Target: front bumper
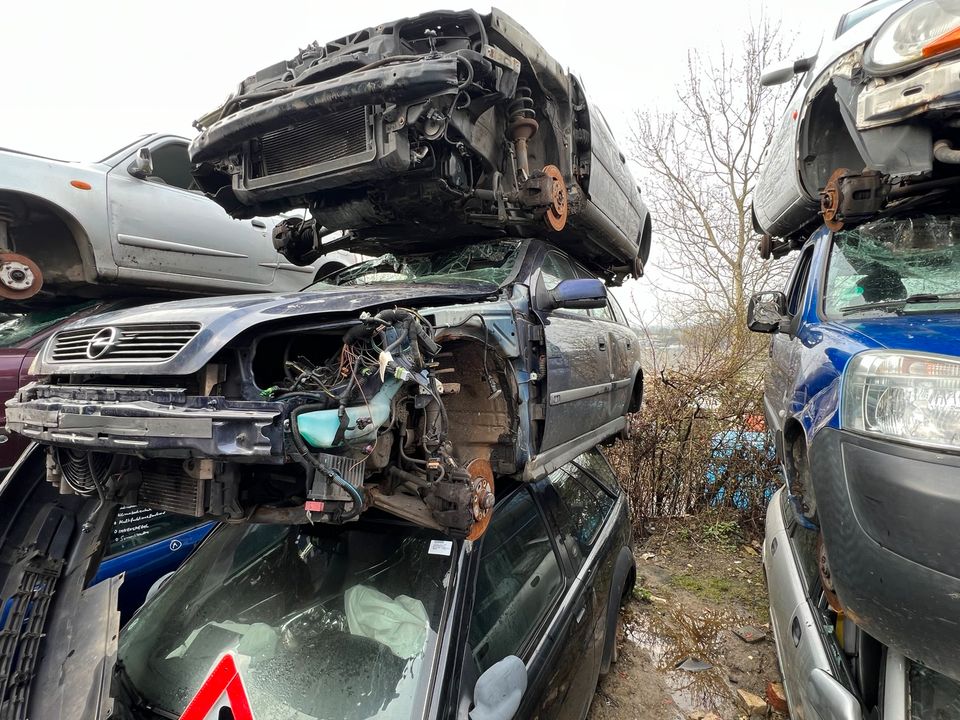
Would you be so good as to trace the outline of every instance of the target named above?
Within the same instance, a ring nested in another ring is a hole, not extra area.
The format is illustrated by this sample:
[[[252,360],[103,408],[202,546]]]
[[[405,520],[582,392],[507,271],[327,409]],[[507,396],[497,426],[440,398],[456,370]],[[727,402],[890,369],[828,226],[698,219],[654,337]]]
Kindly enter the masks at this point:
[[[29,439],[62,447],[129,454],[145,457],[197,457],[234,460],[240,462],[283,462],[283,407],[280,403],[260,401],[235,401],[213,396],[191,396],[182,388],[95,387],[91,386],[56,386],[33,383],[22,388],[16,397],[7,403],[7,429]]]
[[[836,592],[851,617],[869,634],[915,660],[956,680],[960,680],[960,554],[956,549],[955,528],[960,516],[960,456],[873,439],[829,428],[819,431],[810,448],[810,466],[820,522]]]
[[[916,115],[956,108],[960,103],[960,59],[925,66],[902,78],[890,80],[872,80],[860,94],[857,101],[856,126],[862,130],[900,122]]]

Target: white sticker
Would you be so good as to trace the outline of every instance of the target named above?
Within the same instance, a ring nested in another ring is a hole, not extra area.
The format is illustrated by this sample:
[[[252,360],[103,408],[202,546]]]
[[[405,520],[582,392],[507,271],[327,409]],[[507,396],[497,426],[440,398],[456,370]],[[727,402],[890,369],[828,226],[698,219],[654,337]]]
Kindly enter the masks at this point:
[[[451,554],[453,545],[452,541],[448,540],[432,540],[429,547],[428,554],[433,555],[449,556]]]

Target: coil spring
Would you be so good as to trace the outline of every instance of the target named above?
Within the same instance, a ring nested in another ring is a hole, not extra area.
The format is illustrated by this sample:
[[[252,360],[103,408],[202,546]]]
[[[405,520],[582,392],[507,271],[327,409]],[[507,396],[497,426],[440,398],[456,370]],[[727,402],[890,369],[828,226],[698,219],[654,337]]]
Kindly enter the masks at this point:
[[[512,122],[521,118],[535,119],[536,115],[532,93],[529,87],[525,85],[518,85],[515,95],[515,99],[509,104],[508,109],[509,120]]]

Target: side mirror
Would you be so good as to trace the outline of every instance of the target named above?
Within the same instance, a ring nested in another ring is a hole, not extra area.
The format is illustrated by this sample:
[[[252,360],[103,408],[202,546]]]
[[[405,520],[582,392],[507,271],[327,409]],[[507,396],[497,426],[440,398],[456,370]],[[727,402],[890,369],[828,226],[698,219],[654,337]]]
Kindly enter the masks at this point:
[[[808,707],[814,710],[819,717],[828,717],[840,720],[857,720],[863,717],[859,701],[842,685],[822,669],[816,668],[809,674],[806,685],[806,692]]]
[[[487,669],[477,680],[474,690],[474,707],[469,713],[470,720],[511,720],[519,709],[527,684],[527,671],[523,662],[519,657],[511,655],[504,658]]]
[[[142,147],[138,149],[136,157],[132,163],[128,167],[128,174],[141,180],[153,175],[153,168],[152,155],[149,147]]]
[[[764,86],[773,86],[782,84],[788,82],[797,75],[808,71],[812,67],[817,56],[809,56],[811,57],[802,58],[795,61],[781,63],[767,68],[762,72],[760,82]]]
[[[551,310],[559,308],[581,309],[604,308],[607,303],[607,295],[606,288],[601,280],[593,278],[586,278],[582,279],[569,279],[561,281],[554,289],[547,292],[548,301],[545,310]]]
[[[782,292],[765,291],[753,295],[750,300],[747,313],[747,326],[750,331],[765,333],[774,333],[779,331],[781,322],[786,314],[786,297]]]

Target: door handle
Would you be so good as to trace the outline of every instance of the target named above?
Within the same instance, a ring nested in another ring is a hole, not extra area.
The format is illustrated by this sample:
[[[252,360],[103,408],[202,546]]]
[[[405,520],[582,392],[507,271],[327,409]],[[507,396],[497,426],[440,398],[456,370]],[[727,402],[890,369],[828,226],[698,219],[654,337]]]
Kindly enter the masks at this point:
[[[607,339],[602,336],[598,337],[598,346],[601,351],[605,351],[607,346],[606,340]]]
[[[257,219],[252,219],[251,222],[252,226],[262,229],[266,229],[266,225],[264,221]]]

